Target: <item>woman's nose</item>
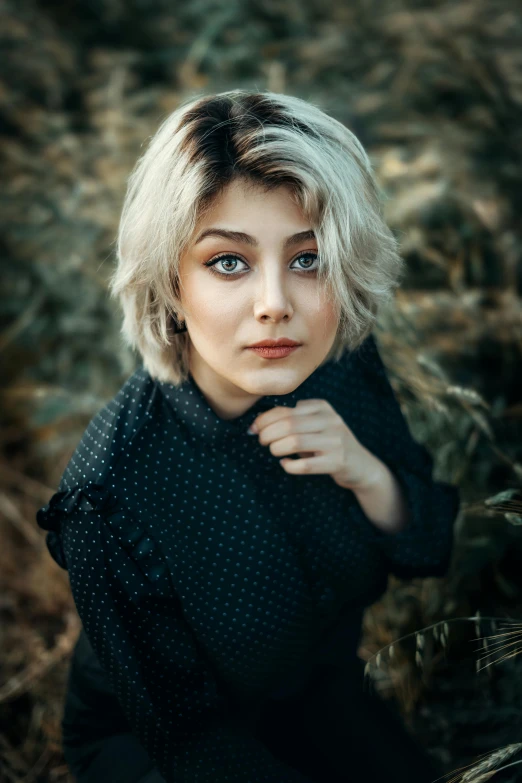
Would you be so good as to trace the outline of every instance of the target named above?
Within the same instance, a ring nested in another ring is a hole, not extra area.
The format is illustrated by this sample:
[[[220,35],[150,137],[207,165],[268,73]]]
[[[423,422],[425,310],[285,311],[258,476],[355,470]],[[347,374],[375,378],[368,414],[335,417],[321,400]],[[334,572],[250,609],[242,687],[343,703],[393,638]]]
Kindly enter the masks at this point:
[[[284,273],[281,269],[264,270],[260,275],[257,282],[258,288],[255,293],[256,299],[256,315],[269,315],[275,319],[279,319],[285,315],[292,313],[289,285]]]

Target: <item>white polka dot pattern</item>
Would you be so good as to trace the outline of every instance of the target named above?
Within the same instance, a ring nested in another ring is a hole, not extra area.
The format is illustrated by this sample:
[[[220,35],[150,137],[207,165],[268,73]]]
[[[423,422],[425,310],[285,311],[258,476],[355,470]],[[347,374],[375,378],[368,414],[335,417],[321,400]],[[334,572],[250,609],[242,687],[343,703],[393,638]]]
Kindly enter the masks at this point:
[[[128,722],[167,781],[307,782],[301,773],[276,759],[250,731],[243,715],[268,695],[299,688],[351,609],[355,616],[384,593],[389,571],[403,577],[444,575],[451,557],[453,524],[459,504],[457,488],[431,480],[432,460],[425,448],[413,440],[387,378],[372,336],[359,350],[319,368],[291,395],[262,397],[247,413],[231,421],[218,418],[191,377],[180,387],[155,381],[140,367],[89,424],[64,473],[58,491],[37,515],[38,523],[47,530],[50,553],[68,571],[75,602],[89,640],[104,669]],[[294,476],[286,473],[269,450],[245,432],[260,411],[318,396],[328,400],[365,446],[391,467],[403,485],[413,518],[406,530],[394,535],[383,534],[366,518],[353,493],[337,486],[328,475]]]

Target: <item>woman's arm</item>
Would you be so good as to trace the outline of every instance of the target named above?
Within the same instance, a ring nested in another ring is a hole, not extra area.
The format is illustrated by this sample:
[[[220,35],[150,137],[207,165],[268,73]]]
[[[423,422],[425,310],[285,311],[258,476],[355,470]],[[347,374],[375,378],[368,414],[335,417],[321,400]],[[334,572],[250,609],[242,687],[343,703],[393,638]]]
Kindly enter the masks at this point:
[[[368,451],[367,456],[369,468],[366,472],[366,479],[364,483],[353,489],[360,506],[369,520],[375,525],[377,529],[385,533],[394,534],[405,529],[411,520],[411,513],[407,503],[405,492],[387,465]]]
[[[67,568],[75,602],[87,636],[113,688],[132,729],[158,767],[168,783],[285,783],[312,783],[311,779],[278,760],[230,711],[217,675],[184,617],[181,604],[172,584],[169,568],[158,546],[135,517],[100,485],[92,484],[56,494],[37,516],[39,524],[50,532],[48,542],[53,556]]]
[[[460,503],[458,488],[450,483],[433,481],[433,459],[425,447],[413,438],[391,386],[374,338],[371,334],[358,351],[350,365],[350,383],[358,385],[359,401],[356,408],[360,413],[350,425],[355,435],[376,462],[367,487],[355,493],[370,533],[387,557],[390,572],[403,579],[445,575],[449,567],[453,548],[453,529]],[[379,464],[386,466],[379,479]],[[370,521],[373,516],[380,524]]]

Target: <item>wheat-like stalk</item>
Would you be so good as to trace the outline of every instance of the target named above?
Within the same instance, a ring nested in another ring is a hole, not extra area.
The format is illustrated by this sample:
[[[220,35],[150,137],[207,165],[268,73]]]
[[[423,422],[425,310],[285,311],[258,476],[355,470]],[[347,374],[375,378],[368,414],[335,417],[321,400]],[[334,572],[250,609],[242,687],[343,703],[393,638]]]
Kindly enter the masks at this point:
[[[395,652],[395,645],[399,642],[415,637],[416,650],[415,655],[415,661],[419,667],[423,667],[423,658],[422,653],[425,643],[425,636],[428,631],[432,631],[434,638],[440,642],[442,646],[446,649],[451,623],[459,622],[474,622],[477,640],[483,641],[483,649],[488,650],[488,655],[510,646],[496,641],[497,647],[490,648],[488,643],[493,639],[505,636],[518,638],[510,644],[516,645],[519,635],[522,639],[522,623],[489,616],[482,617],[479,611],[475,616],[455,618],[438,622],[400,637],[381,648],[367,659],[364,671],[365,676],[370,674],[373,664],[376,668],[380,668],[384,654],[388,652],[388,659],[392,658]],[[506,622],[510,624],[511,630],[487,637],[480,637],[480,624],[484,621],[488,621],[495,632],[498,622]],[[511,657],[520,651],[517,649],[509,655],[503,657]],[[487,668],[490,663],[481,668]]]
[[[459,772],[456,777],[452,778],[448,783],[481,783],[494,775],[505,767],[494,769],[500,764],[510,758],[522,749],[522,743],[514,743],[498,749],[488,754],[477,764],[472,767],[462,774],[459,779]]]
[[[512,623],[513,629],[502,633],[482,638],[483,648],[488,654],[477,660],[477,672],[503,660],[514,657],[520,653],[522,649],[522,623]],[[481,667],[480,666],[480,661],[490,657],[492,653],[496,653],[502,650],[506,650],[511,647],[515,647],[509,653],[493,660]]]
[[[372,664],[379,669],[383,660],[383,654],[388,653],[388,660],[392,659],[395,653],[395,644],[399,642],[414,636],[416,645],[415,656],[415,664],[423,671],[425,667],[423,653],[425,642],[425,634],[431,630],[435,639],[446,649],[449,635],[449,623],[460,621],[470,621],[474,623],[476,639],[482,643],[478,649],[482,649],[484,655],[476,660],[475,665],[477,674],[491,665],[515,656],[522,652],[522,623],[507,620],[511,629],[504,632],[481,637],[481,621],[488,620],[493,630],[497,630],[497,623],[501,618],[483,617],[478,610],[476,616],[441,621],[401,637],[385,646],[368,658],[364,668],[364,677],[371,676]],[[492,654],[502,651],[506,651],[511,647],[515,648],[499,658],[491,659]],[[481,665],[483,660],[487,660],[487,664]]]

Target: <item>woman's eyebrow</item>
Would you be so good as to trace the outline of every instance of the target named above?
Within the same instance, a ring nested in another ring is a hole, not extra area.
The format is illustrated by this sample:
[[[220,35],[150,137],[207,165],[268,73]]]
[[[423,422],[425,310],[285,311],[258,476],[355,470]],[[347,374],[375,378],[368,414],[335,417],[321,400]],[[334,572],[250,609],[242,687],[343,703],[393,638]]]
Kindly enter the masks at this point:
[[[201,242],[205,238],[209,236],[217,236],[237,242],[241,242],[255,247],[259,244],[255,237],[242,232],[216,228],[210,228],[205,230],[199,235],[194,244]],[[287,237],[283,245],[284,250],[290,247],[305,241],[315,239],[315,234],[313,230],[307,230]]]

